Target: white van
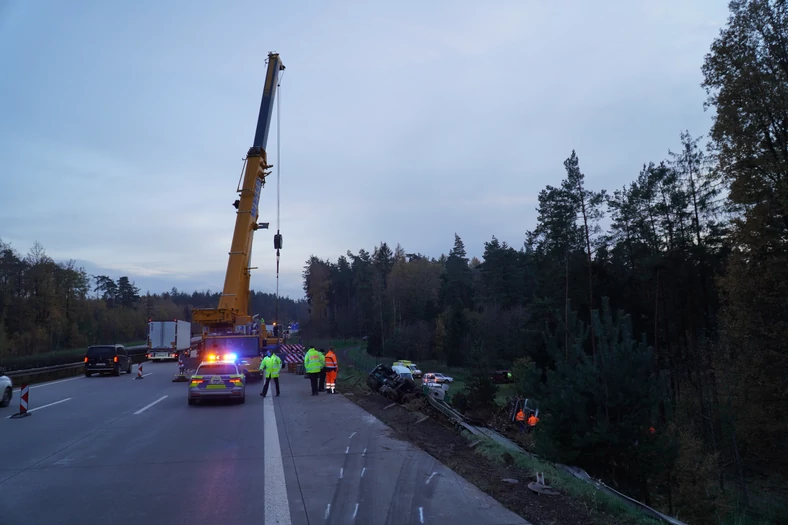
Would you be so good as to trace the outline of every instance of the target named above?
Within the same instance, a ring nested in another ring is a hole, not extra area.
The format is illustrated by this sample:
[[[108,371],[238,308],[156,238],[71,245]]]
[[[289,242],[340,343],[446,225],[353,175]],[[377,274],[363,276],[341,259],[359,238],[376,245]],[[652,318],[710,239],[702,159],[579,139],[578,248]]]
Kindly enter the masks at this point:
[[[391,367],[393,371],[397,373],[398,375],[404,379],[408,379],[414,381],[413,375],[411,371],[408,367],[396,364]]]

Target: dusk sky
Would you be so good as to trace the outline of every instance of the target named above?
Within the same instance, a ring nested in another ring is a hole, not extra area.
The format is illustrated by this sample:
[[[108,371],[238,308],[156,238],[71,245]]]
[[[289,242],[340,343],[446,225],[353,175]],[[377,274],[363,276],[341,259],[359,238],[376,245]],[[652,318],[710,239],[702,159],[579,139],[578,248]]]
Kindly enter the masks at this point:
[[[284,295],[303,297],[301,272],[310,254],[334,260],[348,250],[371,250],[382,241],[436,257],[452,248],[454,232],[463,238],[469,256],[480,256],[492,234],[518,248],[536,221],[536,196],[547,184],[558,185],[565,175],[562,163],[575,148],[589,188],[612,191],[632,182],[645,162],[662,160],[679,147],[679,132],[706,135],[712,114],[703,110],[701,63],[728,14],[727,1],[632,0],[371,2],[46,1],[1,0],[0,17],[0,237],[24,255],[37,240],[56,261],[74,259],[91,274],[128,275],[145,292],[221,289],[235,220],[235,190],[244,157],[254,137],[268,51],[278,51],[287,68],[281,80],[281,161],[276,156],[276,110],[268,145],[269,161],[281,165],[281,228],[284,238],[279,289]],[[260,221],[271,222],[272,231],[260,231],[254,240],[252,288],[272,293],[275,280],[276,170],[262,193]]]

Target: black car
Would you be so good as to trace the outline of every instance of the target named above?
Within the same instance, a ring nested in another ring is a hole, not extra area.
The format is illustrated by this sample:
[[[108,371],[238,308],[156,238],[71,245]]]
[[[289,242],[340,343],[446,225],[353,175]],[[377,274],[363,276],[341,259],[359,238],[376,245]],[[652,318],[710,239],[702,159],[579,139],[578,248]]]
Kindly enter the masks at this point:
[[[85,365],[85,376],[89,377],[94,373],[111,373],[116,376],[120,375],[121,371],[131,374],[132,370],[132,360],[123,345],[95,345],[88,348],[84,359]]]

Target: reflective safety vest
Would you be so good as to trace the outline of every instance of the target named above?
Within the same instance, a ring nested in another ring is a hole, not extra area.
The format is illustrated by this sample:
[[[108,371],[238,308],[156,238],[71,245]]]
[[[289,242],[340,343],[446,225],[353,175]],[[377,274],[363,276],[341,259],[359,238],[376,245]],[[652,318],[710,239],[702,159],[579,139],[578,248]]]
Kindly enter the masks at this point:
[[[525,416],[523,411],[521,410],[517,413],[516,418],[516,420],[519,421],[523,421],[525,420]]]
[[[318,373],[325,365],[325,356],[319,352],[313,347],[308,350],[305,355],[304,360],[305,372],[309,374],[310,373]]]
[[[338,367],[336,354],[332,351],[328,351],[325,356],[325,368],[329,371],[335,371]]]
[[[275,354],[270,355],[272,356],[268,356],[263,359],[260,364],[260,370],[265,370],[265,378],[278,378],[282,365],[281,359]]]
[[[535,427],[539,420],[535,415],[531,415],[528,419],[527,422],[530,427]]]

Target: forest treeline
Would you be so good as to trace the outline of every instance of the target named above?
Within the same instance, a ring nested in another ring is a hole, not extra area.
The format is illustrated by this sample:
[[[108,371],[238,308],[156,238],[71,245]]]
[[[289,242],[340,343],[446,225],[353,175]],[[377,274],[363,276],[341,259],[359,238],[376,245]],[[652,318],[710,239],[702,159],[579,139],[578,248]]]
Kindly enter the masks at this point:
[[[43,246],[36,242],[28,254],[22,256],[11,245],[0,240],[0,363],[11,358],[32,355],[59,349],[83,348],[90,344],[141,341],[147,337],[147,319],[161,320],[176,319],[191,321],[191,308],[214,308],[218,303],[220,293],[209,291],[186,293],[173,288],[168,293],[141,295],[138,287],[125,276],[115,280],[103,275],[92,276],[71,261],[59,263],[47,256]],[[279,317],[283,322],[307,319],[307,301],[279,297]],[[270,321],[276,313],[276,295],[252,291],[250,298],[250,310]]]
[[[519,393],[538,400],[542,417],[536,437],[538,451],[550,458],[586,467],[634,496],[693,523],[719,523],[732,512],[743,511],[779,522],[788,510],[774,474],[788,471],[788,389],[788,133],[788,20],[784,3],[766,0],[731,1],[729,22],[714,42],[702,66],[709,107],[716,111],[707,145],[685,131],[663,161],[646,163],[626,186],[608,191],[591,189],[574,150],[565,161],[562,178],[539,192],[537,224],[512,246],[494,236],[484,244],[483,259],[469,258],[459,234],[447,254],[434,258],[383,242],[369,251],[363,249],[331,261],[311,256],[304,269],[304,287],[310,307],[309,333],[342,337],[367,336],[370,353],[418,361],[439,360],[483,377],[491,367],[514,367]],[[489,388],[480,388],[467,397],[472,404],[490,402]]]

